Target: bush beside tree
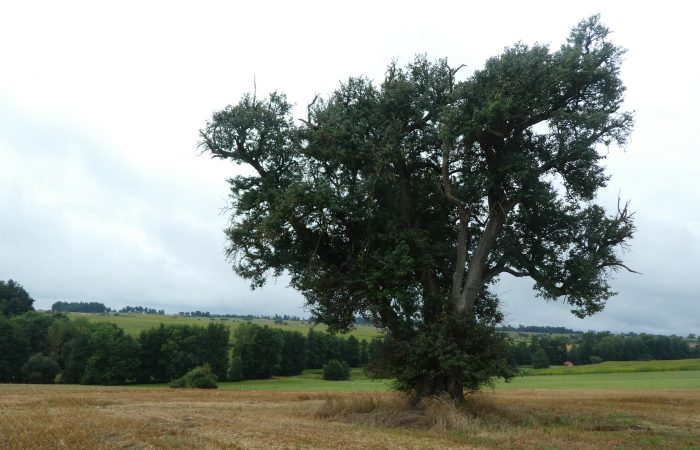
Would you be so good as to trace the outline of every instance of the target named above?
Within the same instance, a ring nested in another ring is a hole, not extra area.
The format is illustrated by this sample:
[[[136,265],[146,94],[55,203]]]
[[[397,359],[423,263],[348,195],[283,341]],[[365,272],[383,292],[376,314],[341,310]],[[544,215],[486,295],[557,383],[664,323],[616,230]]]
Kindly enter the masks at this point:
[[[323,380],[346,380],[350,378],[350,369],[348,365],[345,361],[333,359],[323,365]]]
[[[170,388],[185,388],[208,389],[214,389],[218,388],[216,376],[212,372],[210,365],[203,365],[205,366],[195,368],[187,372],[186,374],[170,383]]]

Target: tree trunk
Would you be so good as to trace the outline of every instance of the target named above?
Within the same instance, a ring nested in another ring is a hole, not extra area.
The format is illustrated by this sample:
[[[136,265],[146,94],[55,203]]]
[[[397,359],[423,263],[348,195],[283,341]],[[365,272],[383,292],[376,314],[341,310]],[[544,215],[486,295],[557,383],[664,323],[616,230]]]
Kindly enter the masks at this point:
[[[414,396],[410,401],[410,405],[414,407],[418,406],[424,397],[439,396],[446,396],[456,404],[460,405],[465,402],[463,384],[457,377],[448,375],[446,376],[440,376],[428,379],[424,379],[418,383]]]
[[[459,300],[455,307],[456,311],[461,313],[470,314],[476,300],[484,285],[484,275],[487,265],[488,258],[491,251],[494,246],[504,224],[506,219],[506,210],[495,210],[492,206],[492,212],[481,237],[469,263],[469,267],[467,271],[463,289]]]

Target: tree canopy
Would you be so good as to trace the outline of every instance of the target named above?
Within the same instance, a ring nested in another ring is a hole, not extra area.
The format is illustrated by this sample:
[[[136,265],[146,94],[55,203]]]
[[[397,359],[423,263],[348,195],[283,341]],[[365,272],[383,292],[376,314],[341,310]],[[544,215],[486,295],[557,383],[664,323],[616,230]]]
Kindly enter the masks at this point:
[[[445,60],[432,61],[420,56],[403,68],[392,62],[380,86],[364,77],[351,78],[328,97],[317,97],[308,105],[306,117],[294,122],[290,102],[279,92],[261,100],[254,94],[244,95],[239,103],[216,112],[200,133],[202,152],[250,167],[248,174],[230,178],[231,221],[227,230],[227,253],[236,272],[258,287],[271,275],[290,274],[292,286],[302,293],[316,318],[338,331],[352,327],[356,313],[387,329],[387,360],[377,371],[397,378],[399,386],[420,396],[445,392],[461,400],[463,388],[474,389],[495,377],[511,377],[514,372],[501,354],[503,336],[493,330],[502,318],[489,287],[503,274],[533,278],[538,295],[547,299],[564,299],[579,318],[599,311],[613,294],[608,277],[625,266],[619,253],[634,232],[632,215],[624,203],[611,213],[595,202],[596,193],[609,180],[603,169],[604,145],[624,145],[632,126],[632,113],[620,111],[625,89],[618,75],[624,51],[608,40],[609,31],[595,15],[577,24],[564,44],[555,52],[545,45],[516,44],[465,78]]]
[[[6,282],[0,279],[0,315],[9,316],[19,315],[34,309],[32,305],[34,301],[20,283],[19,283],[11,279]]]

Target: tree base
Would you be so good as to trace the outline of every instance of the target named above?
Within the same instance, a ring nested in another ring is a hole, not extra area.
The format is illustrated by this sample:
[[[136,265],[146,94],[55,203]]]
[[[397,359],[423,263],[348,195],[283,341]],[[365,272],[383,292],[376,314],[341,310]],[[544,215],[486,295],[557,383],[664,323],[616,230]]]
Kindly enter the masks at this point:
[[[441,377],[434,379],[421,381],[415,391],[414,395],[409,402],[412,407],[416,407],[420,405],[424,397],[443,397],[448,398],[457,405],[464,404],[465,401],[463,385],[457,377]]]

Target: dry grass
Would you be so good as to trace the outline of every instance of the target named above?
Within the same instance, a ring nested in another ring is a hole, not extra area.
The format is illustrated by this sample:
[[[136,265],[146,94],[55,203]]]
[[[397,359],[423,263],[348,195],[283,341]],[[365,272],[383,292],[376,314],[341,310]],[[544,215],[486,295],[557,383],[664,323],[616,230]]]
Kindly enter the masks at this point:
[[[407,408],[404,399],[391,394],[348,393],[339,395],[232,391],[210,391],[58,386],[0,385],[0,449],[94,449],[227,448],[342,449],[447,448],[562,449],[639,448],[700,449],[700,391],[509,391],[489,392],[470,398],[465,406],[457,407],[446,399],[434,399],[418,409]]]

